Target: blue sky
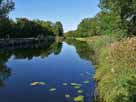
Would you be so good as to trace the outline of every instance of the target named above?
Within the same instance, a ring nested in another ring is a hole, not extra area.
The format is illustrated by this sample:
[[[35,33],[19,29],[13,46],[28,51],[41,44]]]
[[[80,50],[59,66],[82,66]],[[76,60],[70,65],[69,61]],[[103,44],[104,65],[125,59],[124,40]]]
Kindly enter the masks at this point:
[[[95,16],[98,11],[99,13],[99,8],[97,7],[99,0],[14,0],[16,5],[15,4],[15,9],[14,11],[10,13],[10,17],[14,19],[14,18],[21,17],[26,17],[30,19],[36,19],[49,20],[53,22],[60,21],[63,23],[65,32],[69,30],[74,30],[83,18],[91,17]]]

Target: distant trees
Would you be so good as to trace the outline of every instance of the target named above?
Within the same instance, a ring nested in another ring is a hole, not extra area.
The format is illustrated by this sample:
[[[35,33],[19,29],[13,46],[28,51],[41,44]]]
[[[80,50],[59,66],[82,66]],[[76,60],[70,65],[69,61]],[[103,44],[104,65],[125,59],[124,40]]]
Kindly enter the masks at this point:
[[[69,31],[65,33],[64,36],[67,37],[76,37],[77,35],[75,31]]]
[[[39,33],[45,33],[46,32],[45,36],[46,35],[53,35],[53,26],[54,24],[53,23],[49,21],[37,20],[33,20],[33,22],[39,25],[41,25],[42,28],[46,28],[42,30],[44,31],[39,31]]]
[[[62,36],[63,34],[63,25],[59,22],[53,23],[49,21],[37,20],[30,20],[26,18],[17,18],[16,21],[12,21],[14,20],[8,18],[8,16],[9,12],[13,10],[14,8],[15,3],[11,0],[0,0],[0,38],[6,38],[7,36],[11,38],[20,38],[37,37],[41,37],[39,36],[45,37],[49,35],[54,36]]]
[[[63,34],[63,28],[61,23],[53,23],[49,21],[37,20],[30,20],[26,18],[17,18],[16,21],[14,21],[10,19],[4,18],[6,19],[2,19],[0,23],[0,36],[1,38],[5,38],[7,35],[11,38],[24,38],[37,37],[41,37],[39,36],[45,37],[50,35],[51,36],[62,36]]]
[[[123,26],[122,20],[121,20],[120,16],[119,16],[115,13],[111,12],[113,13],[109,12],[111,13],[102,11],[95,16],[97,23],[97,33],[98,31],[100,35],[114,35],[112,34],[116,35],[114,34],[118,35],[116,34],[122,35],[126,35],[127,31],[126,33],[126,25]]]
[[[53,29],[54,34],[57,36],[63,36],[64,31],[63,33],[63,27],[62,23],[58,21],[58,22],[55,23]]]
[[[127,36],[136,35],[136,0],[100,0],[99,6],[101,9],[101,10],[95,17],[91,18],[86,18],[82,20],[80,24],[79,24],[77,29],[74,33],[73,36],[80,37],[85,37],[97,35],[116,35],[114,34],[121,36]],[[71,33],[70,36],[72,35]]]
[[[86,18],[82,20],[78,26],[77,30],[75,31],[70,31],[66,33],[65,32],[65,36],[76,37],[85,37],[92,36],[100,34],[99,33],[97,29],[98,27],[97,28],[97,23],[96,18]]]
[[[47,27],[42,24],[47,23],[45,21],[35,20],[31,21],[33,20],[29,20],[26,18],[18,18],[15,23],[16,26],[15,29],[16,32],[13,34],[13,37],[35,37],[42,36],[53,35],[53,33],[49,32],[48,27]],[[15,35],[17,36],[14,36]]]
[[[81,23],[78,25],[78,29],[77,29],[76,33],[80,35],[78,36],[84,37],[96,35],[98,34],[97,30],[96,26],[97,27],[95,18],[87,18],[83,19]]]

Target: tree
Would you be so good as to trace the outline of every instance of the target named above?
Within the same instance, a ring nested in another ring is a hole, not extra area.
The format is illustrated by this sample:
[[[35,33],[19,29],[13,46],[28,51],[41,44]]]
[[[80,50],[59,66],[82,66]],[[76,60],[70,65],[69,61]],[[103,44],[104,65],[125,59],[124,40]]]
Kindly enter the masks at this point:
[[[26,37],[24,38],[33,37],[45,37],[49,35],[54,36],[62,36],[63,34],[63,24],[62,26],[61,22],[56,22],[55,24],[49,21],[37,20],[30,20],[26,18],[17,18],[16,21],[11,20],[8,16],[9,12],[13,10],[14,9],[14,5],[15,5],[13,1],[11,0],[0,0],[0,36],[1,38],[5,38],[7,35],[11,37],[12,38],[22,38]]]
[[[100,0],[100,6],[102,9],[103,10],[108,11],[112,11],[117,13],[122,17],[120,18],[125,19],[129,16],[136,12],[135,10],[136,8],[136,0]]]
[[[4,18],[8,16],[6,15],[10,14],[8,13],[14,9],[14,2],[11,0],[0,0],[0,18]]]
[[[85,18],[85,20],[84,18],[78,26],[78,28],[76,32],[80,37],[86,37],[96,35],[98,34],[97,29],[97,24],[96,26],[97,22],[95,18]]]
[[[136,21],[136,16],[135,16],[136,14],[136,0],[100,0],[100,5],[99,5],[102,10],[102,11],[113,14],[115,15],[115,14],[120,18],[122,25],[123,28],[125,28],[128,34],[133,34],[131,33],[135,34],[136,32],[136,30],[133,30],[136,28],[136,24],[135,19]],[[132,17],[133,17],[134,17],[132,20],[127,20]]]
[[[55,35],[58,36],[63,36],[64,31],[63,33],[63,27],[62,23],[58,21],[58,22],[55,23],[53,29]]]
[[[67,37],[76,37],[76,35],[77,35],[75,31],[69,31],[65,33],[64,36]]]
[[[12,20],[10,20],[7,18],[2,18],[4,19],[0,19],[0,38],[5,38],[7,35],[8,34],[10,33],[12,29],[11,24],[12,26]]]
[[[11,0],[0,0],[0,37],[6,37],[7,35],[6,34],[10,33],[10,32],[12,28],[11,26],[13,22],[11,21],[13,20],[9,20],[7,16],[8,16],[9,12],[13,10],[14,8],[14,2]]]
[[[95,16],[97,23],[96,27],[97,25],[97,32],[99,32],[99,34],[104,35],[114,35],[117,34],[115,35],[119,34],[118,35],[122,34],[120,35],[125,34],[126,34],[126,30],[125,26],[123,26],[121,18],[118,14],[111,12],[106,12],[102,11],[100,12]]]

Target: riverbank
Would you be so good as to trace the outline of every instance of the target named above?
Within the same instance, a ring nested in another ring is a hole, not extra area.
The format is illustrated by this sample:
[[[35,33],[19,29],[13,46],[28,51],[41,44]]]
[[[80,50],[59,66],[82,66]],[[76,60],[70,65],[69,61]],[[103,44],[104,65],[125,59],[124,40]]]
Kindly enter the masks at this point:
[[[96,37],[86,38],[76,38],[76,40],[85,41],[87,41],[88,44],[93,50],[95,52],[93,57],[94,57],[96,72],[94,77],[98,83],[97,86],[97,90],[99,94],[99,101],[106,102],[134,102],[136,101],[135,97],[136,93],[136,87],[135,89],[136,84],[135,79],[136,81],[136,74],[135,76],[136,70],[135,71],[136,67],[136,37],[129,38],[125,38],[121,39],[116,37],[106,36],[94,36]]]

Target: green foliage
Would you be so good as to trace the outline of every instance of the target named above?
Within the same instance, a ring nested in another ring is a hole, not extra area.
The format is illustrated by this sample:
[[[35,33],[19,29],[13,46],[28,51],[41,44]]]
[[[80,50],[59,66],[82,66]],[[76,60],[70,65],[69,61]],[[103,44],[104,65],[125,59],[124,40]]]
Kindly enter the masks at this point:
[[[55,35],[58,36],[63,36],[63,32],[64,34],[63,30],[63,26],[61,22],[56,22],[54,25],[53,30]]]
[[[98,84],[97,88],[99,93],[100,99],[103,102],[135,102],[136,100],[135,96],[136,94],[136,84],[135,79],[136,81],[136,74],[135,76],[136,70],[135,71],[136,65],[136,51],[135,53],[136,45],[136,38],[130,38],[132,39],[127,38],[129,39],[125,39],[119,42],[114,43],[111,45],[105,48],[106,47],[101,48],[100,53],[99,51],[99,56],[97,66],[98,64],[95,77],[98,82]]]
[[[77,35],[75,31],[69,31],[65,33],[64,36],[67,37],[76,37]]]
[[[99,6],[101,9],[101,10],[95,17],[91,18],[87,18],[82,20],[80,24],[79,24],[77,29],[74,33],[72,32],[68,32],[72,34],[69,34],[71,37],[73,33],[73,37],[87,37],[97,35],[115,35],[127,36],[136,35],[136,10],[135,12],[136,6],[136,0],[100,0]]]
[[[5,18],[1,19],[0,20],[0,37],[6,37],[6,33],[7,34],[12,30],[11,26],[13,22],[13,21],[6,18],[4,19]],[[9,30],[9,28],[10,28],[10,29]]]
[[[100,6],[102,9],[103,10],[109,12],[113,11],[114,12],[120,15],[122,20],[124,20],[129,16],[131,16],[134,12],[135,14],[136,5],[136,1],[134,0],[100,0]]]
[[[38,20],[34,20],[32,21],[39,25],[43,28],[46,28],[42,30],[44,31],[42,32],[47,32],[49,34],[47,35],[52,35],[53,33],[53,23],[49,21]]]
[[[95,18],[85,18],[87,19],[83,19],[82,21],[78,26],[78,28],[76,32],[77,33],[79,37],[86,37],[96,35],[98,34],[97,29],[97,23]]]
[[[8,13],[14,9],[14,2],[11,0],[0,0],[0,18],[4,18],[8,16],[6,15],[10,14]]]
[[[55,24],[49,21],[37,20],[30,20],[26,18],[17,18],[16,21],[11,20],[7,18],[2,18],[4,19],[0,19],[1,23],[0,24],[0,38],[6,38],[7,36],[7,35],[11,38],[24,38],[37,37],[37,38],[41,37],[45,37],[49,35],[53,36],[57,36],[56,33],[58,33],[58,32],[54,32],[54,29],[58,29],[58,27],[55,28],[54,26]],[[63,34],[62,30],[64,29],[61,29],[61,31],[59,31],[59,35],[62,35]],[[61,27],[62,28],[62,24]]]
[[[96,15],[97,23],[97,29],[100,34],[105,35],[116,35],[114,34],[118,35],[116,34],[121,35],[125,35],[126,33],[126,29],[125,28],[127,27],[123,26],[122,27],[122,22],[120,16],[119,17],[116,13],[110,12],[111,13],[107,12],[101,12]]]
[[[0,38],[4,38],[8,37],[13,38],[25,38],[34,37],[41,38],[45,37],[49,35],[54,36],[62,36],[63,34],[63,24],[62,26],[61,22],[56,22],[55,24],[49,21],[37,20],[30,20],[26,18],[17,18],[15,22],[7,17],[10,11],[12,11],[14,8],[14,2],[11,0],[0,0]]]
[[[73,37],[86,37],[100,35],[116,35],[114,34],[119,35],[126,36],[127,32],[127,25],[123,25],[122,21],[120,16],[115,13],[111,12],[106,12],[102,11],[100,12],[93,18],[87,18],[83,20],[82,21],[78,26],[78,28],[75,32],[75,34],[73,34]],[[69,32],[70,34],[68,35],[72,35],[72,33],[73,32]]]
[[[136,34],[136,30],[134,30],[136,27],[136,10],[135,12],[136,6],[136,1],[134,0],[100,0],[100,6],[103,12],[104,11],[109,13],[113,13],[119,16],[117,17],[120,17],[120,20],[122,24],[122,27],[124,27],[129,35],[131,34],[135,35]]]

